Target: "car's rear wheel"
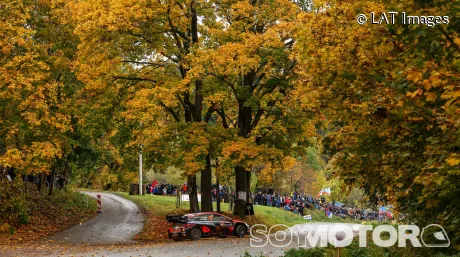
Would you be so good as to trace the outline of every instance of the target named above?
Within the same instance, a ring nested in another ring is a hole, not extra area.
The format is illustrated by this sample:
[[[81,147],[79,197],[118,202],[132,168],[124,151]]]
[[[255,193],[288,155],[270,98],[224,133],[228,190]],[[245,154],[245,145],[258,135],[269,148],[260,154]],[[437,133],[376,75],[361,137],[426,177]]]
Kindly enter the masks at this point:
[[[237,225],[235,228],[235,235],[240,238],[243,238],[245,236],[246,232],[246,228],[242,225]]]
[[[201,239],[202,235],[202,231],[201,233],[200,229],[196,228],[193,228],[190,232],[190,238],[193,240],[197,240]]]

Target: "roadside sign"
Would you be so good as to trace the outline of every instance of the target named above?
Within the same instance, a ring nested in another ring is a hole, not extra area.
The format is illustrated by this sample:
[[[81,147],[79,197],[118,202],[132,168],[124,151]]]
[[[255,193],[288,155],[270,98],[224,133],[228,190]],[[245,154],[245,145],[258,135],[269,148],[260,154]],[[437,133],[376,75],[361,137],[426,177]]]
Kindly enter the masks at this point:
[[[238,199],[241,200],[246,200],[246,192],[244,191],[239,191],[238,194]]]

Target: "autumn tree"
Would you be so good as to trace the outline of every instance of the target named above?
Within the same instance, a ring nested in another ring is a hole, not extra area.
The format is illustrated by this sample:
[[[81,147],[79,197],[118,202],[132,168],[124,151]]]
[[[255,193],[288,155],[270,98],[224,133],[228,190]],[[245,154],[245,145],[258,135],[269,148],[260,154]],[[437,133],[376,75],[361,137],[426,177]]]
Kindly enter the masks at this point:
[[[15,169],[19,174],[40,174],[40,190],[45,174],[52,173],[51,180],[53,182],[56,169],[66,169],[66,160],[71,148],[69,135],[71,131],[70,120],[68,113],[69,87],[73,83],[68,61],[75,49],[76,41],[71,36],[72,27],[61,24],[51,7],[51,1],[7,1],[1,4],[2,30],[0,71],[2,83],[2,124],[0,129],[3,141],[0,148],[2,166]],[[54,182],[50,184],[49,194],[52,194]]]
[[[30,16],[29,11],[30,6],[26,6],[20,1],[7,1],[1,3],[0,14],[0,70],[1,90],[0,99],[2,103],[0,106],[1,114],[1,120],[0,131],[2,140],[0,145],[1,163],[2,167],[12,168],[18,170],[22,170],[26,166],[23,155],[32,144],[26,139],[29,125],[38,122],[33,116],[35,103],[34,98],[40,99],[40,95],[36,93],[39,84],[47,78],[48,74],[48,68],[45,63],[39,60],[40,49],[33,44],[32,38],[34,31],[26,26],[27,20]],[[42,166],[37,163],[37,166]]]
[[[338,1],[318,2],[321,13],[303,13],[299,18],[299,29],[297,33],[296,58],[302,64],[297,72],[302,79],[304,92],[317,97],[328,119],[333,120],[334,130],[327,135],[325,146],[333,154],[338,176],[347,184],[370,188],[369,195],[382,194],[402,212],[407,213],[409,218],[426,224],[437,223],[448,229],[450,236],[458,247],[460,238],[457,229],[459,209],[458,194],[459,140],[458,135],[459,105],[459,20],[454,18],[459,10],[458,1],[411,1],[395,5],[386,2],[374,1],[351,1]],[[356,17],[360,12],[368,15],[372,12],[379,13],[391,10],[415,15],[440,14],[449,16],[449,23],[434,26],[401,24],[360,25],[356,23]]]
[[[262,165],[253,169],[253,173],[256,175],[258,187],[273,188],[275,192],[278,192],[283,194],[295,192],[304,193],[316,196],[323,187],[327,186],[329,182],[326,179],[324,173],[325,166],[323,161],[320,156],[320,146],[316,145],[313,145],[302,151],[305,155],[297,157],[291,167],[285,170],[278,170],[272,171],[271,169],[267,169]]]
[[[143,127],[135,126],[137,138],[133,138],[137,145],[142,144],[146,145],[145,152],[152,149],[147,141],[141,142],[141,138],[148,139],[145,135],[146,131],[157,125],[158,117],[166,118],[158,128],[168,130],[168,126],[195,126],[186,123],[207,123],[214,109],[212,105],[203,106],[203,81],[199,79],[189,79],[188,74],[192,68],[185,60],[192,50],[200,47],[199,32],[201,26],[197,18],[213,20],[215,16],[207,10],[209,3],[196,1],[176,1],[156,2],[134,1],[87,1],[68,3],[74,12],[75,21],[78,25],[76,31],[81,38],[79,75],[89,86],[87,91],[94,95],[103,92],[124,92],[120,118],[133,124],[142,122]],[[212,210],[211,194],[210,190],[211,180],[209,156],[201,160],[202,190],[202,209],[208,211]],[[192,212],[198,211],[195,170],[187,168]],[[132,114],[136,110],[142,109],[139,103],[145,99],[151,108],[146,113]],[[174,163],[174,156],[170,156],[171,165],[182,167],[190,166],[189,159],[182,159],[183,163]],[[153,159],[162,157],[166,152],[153,151],[145,153]],[[126,106],[137,107],[128,111]],[[99,13],[104,13],[104,18],[100,19]],[[169,115],[158,115],[160,111]],[[200,124],[193,128],[204,128]],[[132,116],[124,116],[130,112]]]
[[[216,9],[220,28],[214,29],[210,28],[204,32],[209,34],[211,44],[195,52],[191,62],[196,63],[193,75],[200,78],[204,77],[214,83],[214,95],[223,98],[216,109],[222,127],[228,129],[232,135],[222,148],[223,157],[235,170],[237,197],[235,214],[244,216],[246,211],[245,206],[249,196],[249,188],[251,177],[251,169],[259,165],[264,164],[264,175],[270,176],[276,171],[288,169],[293,163],[292,155],[300,154],[309,143],[308,138],[315,134],[314,123],[310,121],[311,106],[298,93],[296,84],[291,83],[297,63],[289,58],[294,41],[292,27],[296,15],[299,10],[295,4],[289,1],[227,1],[218,3]]]
[[[320,170],[315,170],[304,161],[297,161],[295,165],[281,176],[284,178],[284,182],[289,187],[288,192],[293,192],[306,193],[310,195],[316,196],[323,187],[326,182],[323,175]]]

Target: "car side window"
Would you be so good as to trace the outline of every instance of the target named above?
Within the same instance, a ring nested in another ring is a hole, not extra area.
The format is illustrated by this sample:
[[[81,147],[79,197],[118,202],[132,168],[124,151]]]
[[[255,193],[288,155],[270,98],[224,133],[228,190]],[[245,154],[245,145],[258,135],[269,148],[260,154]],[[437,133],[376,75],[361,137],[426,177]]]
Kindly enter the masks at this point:
[[[213,215],[213,221],[229,221],[228,219],[223,216],[219,215]]]
[[[198,215],[200,216],[196,216],[192,219],[195,221],[209,221],[208,216],[209,215]]]

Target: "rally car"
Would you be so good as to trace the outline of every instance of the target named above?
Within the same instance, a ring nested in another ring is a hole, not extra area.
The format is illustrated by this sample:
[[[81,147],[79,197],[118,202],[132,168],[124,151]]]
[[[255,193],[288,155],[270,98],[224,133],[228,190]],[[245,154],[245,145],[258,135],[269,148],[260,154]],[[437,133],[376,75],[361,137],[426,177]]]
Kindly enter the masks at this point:
[[[198,240],[204,237],[224,237],[231,236],[244,237],[249,231],[249,225],[242,221],[229,218],[221,214],[212,212],[204,212],[200,213],[196,213],[183,215],[167,215],[166,217],[167,221],[173,223],[173,227],[168,229],[168,237],[176,242],[189,237],[192,240]]]

